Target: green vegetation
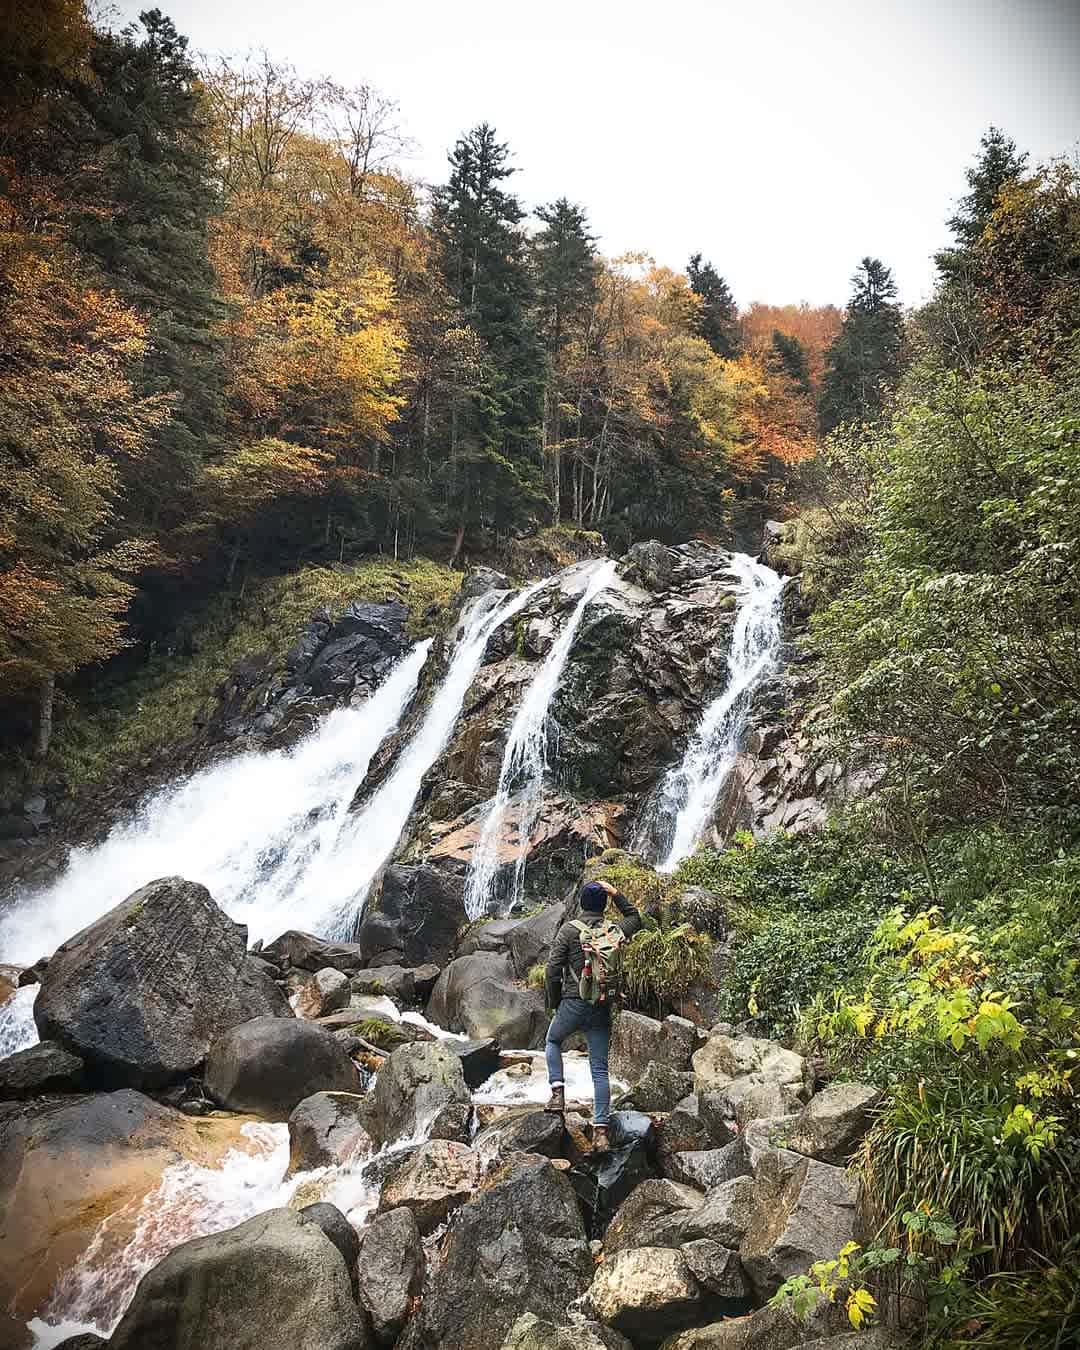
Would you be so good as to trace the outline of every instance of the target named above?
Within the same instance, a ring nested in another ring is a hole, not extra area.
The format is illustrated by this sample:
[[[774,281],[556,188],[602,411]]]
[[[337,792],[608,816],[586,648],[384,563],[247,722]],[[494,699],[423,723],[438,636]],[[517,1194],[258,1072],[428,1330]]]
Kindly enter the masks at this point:
[[[654,1015],[678,1004],[693,985],[711,983],[711,939],[685,923],[661,924],[644,927],[625,945],[622,956],[622,987],[629,1001],[635,1006]]]
[[[370,558],[353,566],[305,568],[289,576],[268,579],[248,587],[241,596],[225,596],[210,605],[198,623],[192,621],[174,640],[178,653],[155,653],[133,678],[104,683],[81,703],[62,710],[49,759],[55,773],[76,789],[101,780],[123,762],[149,763],[194,733],[199,716],[209,710],[216,690],[240,661],[265,657],[268,671],[278,666],[315,610],[324,605],[335,615],[350,601],[397,598],[410,607],[409,633],[414,639],[432,633],[435,623],[425,612],[433,605],[441,611],[453,600],[461,575],[444,566],[422,559],[404,562]]]
[[[347,1029],[381,1050],[389,1052],[398,1046],[407,1042],[409,1037],[401,1028],[392,1023],[380,1018],[366,1018]]]

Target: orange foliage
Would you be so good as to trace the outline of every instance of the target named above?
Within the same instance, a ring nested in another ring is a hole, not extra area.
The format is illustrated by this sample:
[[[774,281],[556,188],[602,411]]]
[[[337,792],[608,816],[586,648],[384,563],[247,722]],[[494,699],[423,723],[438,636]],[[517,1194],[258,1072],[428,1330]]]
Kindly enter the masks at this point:
[[[798,339],[806,352],[810,380],[814,390],[818,389],[824,366],[824,353],[839,332],[844,312],[832,305],[813,307],[805,303],[776,306],[753,302],[740,317],[740,327],[745,349],[759,356],[771,347],[775,330]]]

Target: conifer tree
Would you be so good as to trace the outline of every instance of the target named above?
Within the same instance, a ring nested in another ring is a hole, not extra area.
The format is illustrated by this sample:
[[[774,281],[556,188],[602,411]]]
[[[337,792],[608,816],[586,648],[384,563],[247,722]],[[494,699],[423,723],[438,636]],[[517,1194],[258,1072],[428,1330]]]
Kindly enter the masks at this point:
[[[852,279],[853,292],[847,307],[840,333],[827,351],[818,411],[821,430],[826,433],[845,422],[872,421],[879,415],[896,385],[900,371],[902,315],[896,300],[896,286],[890,270],[878,259],[865,256]]]
[[[783,333],[779,330],[774,330],[772,341],[772,353],[781,370],[789,377],[799,391],[804,394],[811,394],[812,388],[806,351],[798,338]]]
[[[998,128],[991,126],[980,140],[980,152],[977,162],[965,172],[969,192],[959,200],[957,212],[947,221],[958,246],[939,253],[936,260],[943,273],[949,275],[963,261],[963,257],[979,240],[997,204],[1002,188],[1022,176],[1028,161],[1027,152],[1019,152],[1014,141]]]
[[[693,291],[702,301],[698,323],[698,331],[716,354],[727,359],[734,359],[740,352],[737,305],[726,281],[716,270],[711,262],[702,262],[702,253],[696,253],[690,258],[687,268],[687,275]]]

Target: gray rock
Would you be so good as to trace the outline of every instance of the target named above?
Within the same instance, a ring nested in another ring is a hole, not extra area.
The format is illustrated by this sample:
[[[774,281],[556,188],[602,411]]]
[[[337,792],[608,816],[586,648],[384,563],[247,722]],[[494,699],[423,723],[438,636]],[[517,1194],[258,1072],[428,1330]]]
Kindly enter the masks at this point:
[[[297,930],[288,930],[263,949],[260,954],[262,958],[282,968],[292,967],[313,972],[329,967],[347,974],[356,973],[365,963],[364,951],[359,944],[331,942]]]
[[[724,1320],[686,1331],[666,1341],[661,1350],[800,1350],[888,1350],[898,1344],[883,1328],[852,1335],[844,1308],[838,1304],[821,1303],[806,1323],[798,1322],[787,1309],[767,1307],[759,1309],[750,1316]]]
[[[73,1337],[67,1338],[56,1346],[55,1350],[96,1350],[96,1347],[106,1346],[108,1342],[104,1339],[92,1333],[84,1333]]]
[[[85,1085],[83,1061],[54,1042],[41,1040],[38,1044],[0,1060],[0,1101],[20,1099],[51,1093],[70,1093],[82,1091]]]
[[[569,1326],[557,1326],[553,1322],[541,1320],[531,1313],[527,1313],[516,1320],[501,1350],[633,1350],[631,1343],[619,1333],[597,1322],[578,1320]]]
[[[751,1174],[756,1174],[761,1159],[767,1155],[778,1151],[784,1160],[788,1172],[793,1171],[798,1164],[799,1155],[786,1148],[787,1139],[797,1116],[792,1115],[770,1119],[766,1118],[750,1122],[740,1136],[747,1168]]]
[[[289,1209],[277,1209],[259,1215],[232,1229],[185,1243],[174,1249],[141,1279],[132,1301],[109,1341],[110,1350],[208,1350],[211,1345],[246,1350],[371,1350],[372,1336],[353,1298],[345,1260],[319,1227]]]
[[[411,1210],[400,1208],[377,1216],[362,1230],[358,1263],[358,1294],[360,1303],[370,1315],[376,1340],[380,1346],[392,1346],[404,1326],[413,1303],[422,1291],[426,1261],[420,1232]]]
[[[612,1032],[611,1067],[616,1075],[632,1082],[638,1079],[650,1063],[658,1063],[680,1072],[690,1071],[691,1057],[700,1040],[699,1029],[686,1018],[670,1016],[661,1021],[627,1010],[622,1010],[616,1017]]]
[[[382,1186],[379,1204],[380,1213],[402,1207],[411,1210],[421,1234],[426,1235],[445,1222],[451,1213],[469,1200],[480,1182],[480,1159],[478,1154],[462,1143],[444,1140],[428,1140],[398,1160]]]
[[[338,1166],[354,1158],[368,1155],[375,1149],[367,1125],[370,1107],[368,1098],[354,1093],[334,1092],[318,1092],[303,1099],[289,1115],[290,1157],[288,1175],[321,1167]]]
[[[665,1175],[672,1179],[706,1191],[734,1177],[746,1175],[749,1170],[741,1140],[737,1139],[717,1149],[678,1152],[662,1157],[662,1165]]]
[[[645,1247],[622,1250],[598,1269],[589,1290],[587,1304],[600,1321],[634,1338],[640,1344],[652,1344],[694,1323],[702,1307],[702,1290],[679,1251],[674,1249]]]
[[[813,1086],[813,1071],[808,1062],[801,1056],[772,1041],[746,1036],[731,1036],[714,1032],[703,1046],[694,1053],[692,1061],[698,1088],[704,1091],[727,1088],[735,1079],[747,1078],[749,1085],[768,1082],[792,1088],[801,1099],[808,1098]]]
[[[546,958],[565,914],[565,905],[555,904],[544,908],[538,913],[515,924],[507,935],[507,944],[515,973],[520,978],[524,978],[532,967]]]
[[[291,1022],[292,1013],[274,982],[246,961],[246,930],[226,917],[202,886],[174,876],[149,883],[60,947],[48,963],[33,1011],[42,1040],[54,1040],[84,1061],[89,1076],[106,1085],[157,1086],[195,1070],[205,1058],[212,1042],[230,1028],[265,1013]]]
[[[543,994],[517,986],[509,957],[496,953],[477,953],[453,960],[441,973],[428,1004],[427,1017],[436,1024],[475,1039],[493,1037],[505,1048],[535,1048],[542,1044],[548,1023]]]
[[[750,1177],[740,1176],[721,1183],[707,1192],[704,1202],[687,1215],[681,1227],[685,1241],[711,1240],[726,1248],[738,1249],[743,1241],[750,1226],[754,1211],[755,1182]]]
[[[451,1102],[440,1108],[431,1126],[429,1138],[463,1143],[471,1143],[473,1131],[472,1127],[473,1109],[469,1103]]]
[[[461,602],[477,598],[494,590],[512,590],[512,584],[506,575],[486,566],[477,566],[470,569],[464,577],[459,593],[459,598]]]
[[[335,1205],[325,1202],[317,1202],[302,1207],[299,1212],[304,1220],[317,1226],[338,1250],[344,1261],[356,1296],[356,1264],[360,1246],[358,1235],[343,1213]]]
[[[805,1158],[790,1172],[782,1155],[778,1151],[762,1157],[754,1181],[753,1208],[749,1227],[739,1250],[744,1267],[759,1299],[768,1299],[788,1277],[805,1273],[814,1262],[831,1258],[854,1237],[857,1191],[856,1180],[842,1169]]]
[[[546,1161],[509,1165],[457,1213],[445,1239],[443,1262],[433,1273],[419,1311],[402,1338],[399,1350],[489,1350],[502,1345],[513,1324],[526,1311],[556,1323],[564,1321],[566,1306],[586,1291],[593,1267],[578,1206],[566,1176]]]
[[[743,1129],[753,1121],[763,1119],[774,1119],[787,1115],[800,1106],[798,1093],[793,1086],[774,1082],[755,1082],[750,1075],[735,1080],[723,1090],[724,1096],[739,1126]]]
[[[540,1110],[528,1110],[490,1126],[479,1134],[475,1141],[476,1150],[485,1158],[503,1159],[516,1152],[530,1153],[551,1157],[559,1156],[563,1146],[564,1126],[562,1117]]]
[[[460,1060],[466,1084],[470,1089],[476,1089],[500,1068],[500,1054],[498,1042],[491,1037],[480,1040],[447,1041],[448,1046]]]
[[[232,1110],[253,1112],[267,1119],[284,1121],[304,1099],[318,1092],[358,1092],[360,1081],[355,1065],[329,1030],[299,1019],[260,1017],[231,1028],[214,1041],[206,1062],[205,1083],[207,1093],[217,1103]]]
[[[654,1061],[648,1065],[638,1081],[629,1091],[628,1099],[636,1109],[651,1114],[669,1112],[692,1091],[694,1084],[694,1074],[677,1071],[660,1062]]]
[[[681,1219],[697,1210],[705,1202],[702,1193],[694,1188],[666,1179],[649,1179],[637,1186],[619,1208],[607,1229],[604,1240],[604,1250],[609,1255],[634,1247],[655,1245],[650,1236],[662,1220]]]
[[[460,1060],[443,1042],[430,1042],[402,1046],[392,1052],[379,1072],[371,1096],[370,1130],[378,1148],[404,1138],[417,1137],[448,1103],[467,1103],[469,1099]]]
[[[428,964],[414,968],[391,964],[386,964],[359,971],[351,978],[350,985],[353,992],[360,995],[387,995],[401,1005],[408,1005],[428,998],[439,974],[439,966]]]
[[[716,1094],[690,1093],[676,1103],[674,1108],[658,1128],[660,1153],[662,1158],[678,1152],[701,1151],[723,1146],[734,1138],[734,1133],[727,1122],[723,1106],[716,1098]]]
[[[831,1164],[844,1165],[871,1126],[874,1109],[881,1099],[881,1093],[875,1088],[860,1083],[837,1083],[823,1089],[806,1105],[788,1133],[787,1146],[792,1150]]]
[[[750,1289],[737,1252],[709,1239],[698,1239],[681,1245],[679,1251],[692,1275],[704,1289],[715,1296],[729,1301],[741,1303],[749,1297]]]
[[[369,957],[371,964],[390,962],[415,968],[430,962],[442,967],[449,959],[459,930],[466,922],[462,879],[428,865],[411,866],[397,864],[386,869],[380,893],[368,904],[358,938],[359,944]]]
[[[350,980],[345,974],[331,967],[326,967],[315,974],[303,984],[293,1000],[292,1005],[297,1016],[307,1019],[317,1019],[342,1009],[348,1004],[350,995]]]

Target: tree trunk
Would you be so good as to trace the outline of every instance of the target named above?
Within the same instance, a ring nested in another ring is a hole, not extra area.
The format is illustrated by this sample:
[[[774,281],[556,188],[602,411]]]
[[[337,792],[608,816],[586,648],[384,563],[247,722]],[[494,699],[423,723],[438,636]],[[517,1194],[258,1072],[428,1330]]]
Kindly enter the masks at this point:
[[[53,714],[55,691],[55,674],[51,672],[43,678],[39,690],[38,714],[33,753],[33,759],[41,768],[44,773],[44,761],[50,748],[53,725]]]

